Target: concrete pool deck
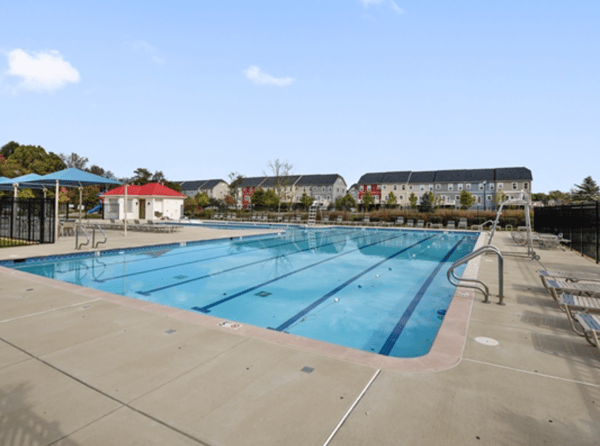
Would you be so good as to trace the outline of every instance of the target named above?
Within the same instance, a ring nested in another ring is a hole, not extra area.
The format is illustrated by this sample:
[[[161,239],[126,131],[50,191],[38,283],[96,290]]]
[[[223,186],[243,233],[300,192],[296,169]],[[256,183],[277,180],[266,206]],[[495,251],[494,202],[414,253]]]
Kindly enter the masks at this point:
[[[400,372],[248,336],[226,327],[206,326],[174,314],[162,314],[113,302],[103,293],[0,268],[0,444],[57,445],[155,444],[160,445],[395,445],[399,444],[524,445],[596,445],[600,434],[600,354],[572,331],[565,316],[556,306],[534,272],[541,268],[600,273],[600,267],[573,252],[556,249],[538,251],[540,262],[519,257],[505,256],[505,306],[482,303],[482,294],[475,293],[462,358],[455,366],[440,371]],[[249,231],[225,231],[186,227],[177,233],[163,234],[129,232],[127,237],[111,231],[107,249],[245,234]],[[74,252],[74,237],[68,237],[55,244],[1,249],[0,259]],[[497,258],[482,256],[478,277],[490,285],[493,295],[497,293]],[[503,251],[525,251],[513,244],[508,233],[497,233],[493,243]],[[498,340],[498,346],[488,346],[475,341],[479,336]]]

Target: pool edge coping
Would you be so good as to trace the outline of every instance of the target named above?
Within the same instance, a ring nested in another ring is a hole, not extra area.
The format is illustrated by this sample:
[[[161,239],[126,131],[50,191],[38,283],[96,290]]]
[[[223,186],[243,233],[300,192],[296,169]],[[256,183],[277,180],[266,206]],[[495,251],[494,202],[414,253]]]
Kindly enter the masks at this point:
[[[185,310],[93,289],[44,277],[13,269],[0,265],[0,273],[17,278],[46,285],[59,290],[69,291],[87,298],[98,299],[131,308],[197,325],[268,342],[367,366],[382,370],[409,373],[429,373],[451,369],[461,362],[466,344],[467,335],[475,294],[474,290],[457,287],[435,339],[428,353],[414,358],[403,358],[391,357],[352,348],[250,325],[235,322],[236,327],[219,325],[230,321],[225,319],[196,312],[192,310]],[[478,256],[467,263],[463,276],[467,278],[477,278],[481,257]],[[484,236],[480,232],[473,251],[484,245]]]

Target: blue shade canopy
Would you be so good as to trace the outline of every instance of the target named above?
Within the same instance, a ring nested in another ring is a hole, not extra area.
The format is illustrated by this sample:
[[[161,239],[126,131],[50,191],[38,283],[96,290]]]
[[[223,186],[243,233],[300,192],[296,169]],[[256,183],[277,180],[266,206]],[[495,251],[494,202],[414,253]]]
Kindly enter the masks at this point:
[[[122,184],[118,181],[114,180],[97,175],[74,168],[69,168],[63,170],[45,175],[39,178],[35,183],[42,184],[48,186],[55,185],[57,180],[61,186],[74,187],[85,186],[99,184]]]
[[[40,188],[47,187],[43,184],[36,181],[43,177],[34,173],[28,174],[13,178],[5,178],[3,177],[0,181],[0,190],[12,190],[14,184],[18,184],[19,187],[30,188]]]

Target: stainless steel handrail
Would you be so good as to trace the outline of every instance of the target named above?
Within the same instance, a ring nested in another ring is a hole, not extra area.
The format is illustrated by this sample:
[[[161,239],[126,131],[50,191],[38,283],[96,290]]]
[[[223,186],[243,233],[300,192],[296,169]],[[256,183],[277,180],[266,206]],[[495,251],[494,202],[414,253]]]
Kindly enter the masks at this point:
[[[482,281],[475,279],[458,278],[453,271],[458,267],[466,263],[477,256],[490,252],[495,253],[498,257],[498,269],[499,305],[504,305],[503,301],[504,297],[503,288],[503,259],[501,251],[495,245],[485,245],[453,263],[447,273],[448,280],[455,286],[460,286],[475,289],[481,291],[485,296],[484,303],[489,303],[489,287]],[[461,284],[461,282],[469,282],[481,285],[481,286],[465,284]]]
[[[82,225],[75,225],[76,244],[75,245],[76,249],[78,250],[83,246],[87,246],[90,242],[90,238],[84,229]],[[79,229],[84,234],[87,239],[87,242],[79,244],[78,240],[79,236]]]
[[[102,244],[107,242],[108,238],[106,234],[98,223],[93,227],[92,244],[92,248],[97,248],[99,244]],[[95,244],[95,232],[96,228],[104,235],[104,239],[103,241],[99,241]]]

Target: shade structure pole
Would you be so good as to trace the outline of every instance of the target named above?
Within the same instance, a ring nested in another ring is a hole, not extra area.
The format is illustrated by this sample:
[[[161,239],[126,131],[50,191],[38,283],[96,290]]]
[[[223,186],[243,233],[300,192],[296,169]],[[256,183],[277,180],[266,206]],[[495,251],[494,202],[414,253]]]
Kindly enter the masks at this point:
[[[57,178],[55,188],[55,216],[54,237],[54,242],[56,243],[58,242],[59,230],[59,181]]]
[[[81,186],[79,186],[79,208],[78,206],[79,212],[79,224],[81,227],[82,213],[82,193],[83,187]]]
[[[127,236],[127,207],[128,203],[127,184],[125,184],[124,189],[124,235]]]

